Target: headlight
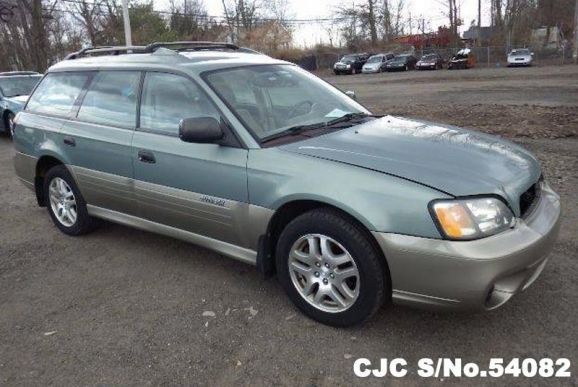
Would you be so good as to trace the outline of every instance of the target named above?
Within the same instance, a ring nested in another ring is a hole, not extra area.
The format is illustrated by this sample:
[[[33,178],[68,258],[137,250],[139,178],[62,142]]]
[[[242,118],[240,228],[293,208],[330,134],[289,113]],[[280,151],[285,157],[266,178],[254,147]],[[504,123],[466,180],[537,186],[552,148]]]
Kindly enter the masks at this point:
[[[477,239],[493,235],[512,227],[515,223],[515,217],[511,211],[504,202],[496,198],[474,198],[470,199],[448,200],[436,200],[430,204],[431,213],[434,219],[443,233],[448,239],[461,240],[468,240]]]
[[[347,64],[346,68],[351,68],[351,65],[349,64]]]

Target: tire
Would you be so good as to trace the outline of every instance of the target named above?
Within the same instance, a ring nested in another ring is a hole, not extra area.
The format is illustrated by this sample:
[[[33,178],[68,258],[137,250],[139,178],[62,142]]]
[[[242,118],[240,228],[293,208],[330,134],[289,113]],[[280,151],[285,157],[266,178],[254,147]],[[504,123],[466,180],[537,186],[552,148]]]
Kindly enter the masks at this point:
[[[331,326],[344,327],[361,323],[371,317],[386,302],[391,300],[389,276],[385,262],[365,231],[340,213],[331,209],[317,209],[298,216],[285,227],[280,236],[276,249],[276,266],[280,283],[291,300],[304,314],[317,321]],[[312,248],[319,252],[330,250],[331,254],[317,254],[314,259],[310,253]],[[299,259],[307,260],[309,264],[296,260],[297,254],[292,252],[300,251],[302,245],[306,252],[300,252]],[[321,245],[324,239],[331,248],[322,250]],[[311,290],[306,297],[307,288]],[[335,299],[341,299],[341,305]],[[304,267],[306,274],[301,274]],[[346,263],[338,263],[348,259]],[[335,255],[340,257],[335,261]],[[339,281],[341,275],[344,279]],[[354,278],[351,273],[356,273]]]
[[[91,232],[97,224],[96,219],[90,216],[88,213],[85,201],[68,169],[63,165],[57,165],[50,169],[44,178],[44,194],[49,214],[57,228],[64,233],[71,236],[79,236]],[[73,215],[73,210],[76,214],[74,221],[68,216],[60,217],[56,213],[59,203],[61,208],[63,203],[69,206],[68,209],[69,215]],[[70,205],[70,196],[61,195],[62,201],[57,203],[56,199],[62,191],[71,194],[74,201],[74,205]],[[51,183],[57,187],[56,194],[51,193]],[[62,180],[66,184],[65,187],[58,185]],[[64,188],[59,191],[58,188]]]
[[[4,126],[6,130],[6,132],[9,138],[13,138],[14,134],[14,126],[13,122],[15,115],[11,112],[7,112],[5,116],[4,122]]]

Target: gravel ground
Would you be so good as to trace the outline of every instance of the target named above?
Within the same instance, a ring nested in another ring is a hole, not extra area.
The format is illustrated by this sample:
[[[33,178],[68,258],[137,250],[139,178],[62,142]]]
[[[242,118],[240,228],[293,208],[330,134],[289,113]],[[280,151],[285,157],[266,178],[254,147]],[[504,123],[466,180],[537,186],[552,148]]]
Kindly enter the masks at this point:
[[[16,178],[11,163],[13,152],[10,141],[0,137],[0,281],[0,385],[287,385],[322,386],[362,384],[375,385],[423,385],[426,381],[441,385],[481,385],[493,382],[487,379],[424,380],[417,377],[414,366],[420,357],[458,357],[484,365],[493,357],[571,358],[571,379],[500,379],[497,384],[577,385],[578,326],[576,322],[578,306],[578,209],[577,204],[578,180],[578,66],[520,69],[486,69],[366,76],[326,77],[343,89],[355,89],[361,101],[381,113],[394,113],[466,126],[509,137],[534,151],[543,163],[545,174],[562,196],[564,215],[561,236],[542,275],[533,286],[497,311],[483,314],[438,314],[394,306],[383,310],[364,326],[338,330],[314,323],[294,309],[274,279],[264,281],[253,268],[190,244],[108,223],[89,236],[78,238],[65,237],[52,224],[45,210],[36,206],[34,197]],[[352,370],[353,361],[360,356],[372,359],[402,357],[410,363],[410,374],[401,380],[355,379]]]

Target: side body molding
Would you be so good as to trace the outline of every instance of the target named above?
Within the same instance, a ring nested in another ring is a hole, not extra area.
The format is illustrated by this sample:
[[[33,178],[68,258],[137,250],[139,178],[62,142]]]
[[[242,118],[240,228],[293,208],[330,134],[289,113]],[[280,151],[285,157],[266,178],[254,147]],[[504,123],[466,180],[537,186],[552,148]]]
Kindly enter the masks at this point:
[[[188,241],[247,263],[256,264],[259,237],[265,234],[270,220],[274,214],[273,210],[245,203],[159,185],[80,167],[68,165],[88,205],[89,214],[114,222]],[[165,215],[162,222],[147,219],[139,209],[146,207],[148,212],[157,209]]]

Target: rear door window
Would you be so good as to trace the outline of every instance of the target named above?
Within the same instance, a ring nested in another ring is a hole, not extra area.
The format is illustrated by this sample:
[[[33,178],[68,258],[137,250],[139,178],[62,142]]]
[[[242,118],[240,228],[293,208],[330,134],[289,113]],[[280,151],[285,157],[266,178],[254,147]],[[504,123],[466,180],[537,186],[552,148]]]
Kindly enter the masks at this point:
[[[137,99],[141,73],[134,71],[101,71],[94,77],[84,98],[77,117],[83,121],[111,126],[134,128],[136,125]]]
[[[62,116],[67,116],[72,110],[74,104],[81,92],[90,75],[87,73],[49,73],[42,81],[30,98],[26,108],[27,111],[51,114]]]

